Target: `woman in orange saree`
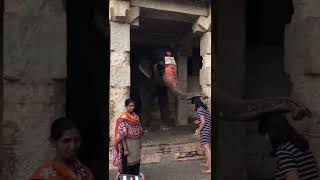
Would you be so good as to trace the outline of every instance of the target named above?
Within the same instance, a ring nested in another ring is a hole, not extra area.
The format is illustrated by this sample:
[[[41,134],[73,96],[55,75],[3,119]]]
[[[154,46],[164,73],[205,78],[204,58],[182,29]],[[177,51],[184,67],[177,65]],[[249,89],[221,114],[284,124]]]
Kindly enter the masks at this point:
[[[89,169],[80,162],[77,158],[77,154],[80,147],[80,135],[78,130],[71,120],[64,118],[60,118],[55,120],[51,126],[51,131],[50,140],[52,144],[56,150],[56,155],[54,159],[43,163],[42,165],[35,170],[29,180],[94,180],[94,177]]]
[[[119,172],[123,174],[139,175],[140,169],[140,156],[141,142],[142,128],[140,123],[140,119],[138,115],[134,113],[135,104],[133,100],[127,99],[125,102],[126,112],[122,113],[116,122],[115,131],[115,135],[113,157],[113,164],[119,168]]]

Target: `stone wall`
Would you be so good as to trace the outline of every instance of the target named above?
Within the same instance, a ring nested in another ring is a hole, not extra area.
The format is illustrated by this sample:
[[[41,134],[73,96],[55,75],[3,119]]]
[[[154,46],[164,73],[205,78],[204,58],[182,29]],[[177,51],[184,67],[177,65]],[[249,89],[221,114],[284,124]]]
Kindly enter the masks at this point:
[[[291,23],[287,25],[285,33],[285,67],[286,71],[290,76],[291,81],[293,84],[293,90],[291,94],[292,97],[306,104],[311,110],[313,114],[313,118],[300,123],[295,123],[295,126],[309,138],[310,145],[318,160],[320,160],[320,105],[320,90],[319,86],[320,78],[320,65],[319,61],[320,55],[320,10],[319,12],[320,2],[316,0],[307,1],[303,0],[296,0],[298,1],[293,1],[295,10]]]
[[[56,118],[65,114],[65,89],[66,67],[66,16],[62,1],[31,1],[25,2],[5,0],[4,25],[4,64],[3,71],[4,97],[3,120],[1,124],[2,138],[0,142],[3,165],[1,173],[0,179],[13,180],[20,180],[27,178],[41,161],[50,159],[54,154],[48,143],[49,129],[51,122]]]
[[[283,48],[280,46],[255,45],[255,46],[247,49],[247,72],[246,76],[247,78],[246,97],[250,99],[255,98],[282,96],[287,96],[289,92],[290,83],[288,78],[283,71],[283,58],[282,60]],[[246,123],[246,158],[248,178],[251,179],[272,179],[274,175],[274,171],[276,166],[276,162],[274,158],[271,158],[269,153],[271,150],[270,144],[266,141],[264,137],[259,134],[257,129],[258,125],[256,121]]]

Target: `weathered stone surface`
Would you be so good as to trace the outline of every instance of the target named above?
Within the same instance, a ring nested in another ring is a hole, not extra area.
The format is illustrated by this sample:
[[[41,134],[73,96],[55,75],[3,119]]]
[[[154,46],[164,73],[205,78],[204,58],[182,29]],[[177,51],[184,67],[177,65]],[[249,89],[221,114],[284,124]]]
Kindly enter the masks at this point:
[[[117,51],[110,51],[110,62],[112,66],[129,66],[130,64],[130,56],[129,52]]]
[[[312,119],[305,119],[306,123],[301,124],[297,124],[297,122],[293,122],[293,124],[299,131],[303,133],[309,138],[309,142],[318,160],[320,159],[320,154],[316,153],[319,149],[319,139],[320,125],[319,121],[320,115],[320,110],[319,106],[320,102],[320,93],[319,88],[320,76],[320,66],[319,62],[320,54],[320,38],[319,34],[320,24],[319,1],[314,0],[310,1],[298,0],[294,2],[295,13],[292,18],[292,22],[286,27],[285,46],[285,63],[286,71],[290,76],[291,81],[293,85],[291,96],[303,103],[312,111],[313,115]]]
[[[208,55],[206,54],[211,54],[211,32],[207,32],[203,34],[200,39],[200,55],[203,56]]]
[[[19,0],[9,0],[4,2],[4,7],[5,13],[21,13],[30,15],[47,14],[56,14],[60,16],[64,14],[65,10],[65,6],[63,2],[64,1],[57,1],[35,0],[31,1]]]
[[[4,45],[3,76],[4,93],[3,116],[0,126],[2,135],[0,142],[2,168],[0,179],[15,180],[22,180],[28,177],[40,163],[51,158],[54,154],[48,143],[49,130],[50,124],[54,119],[65,114],[65,84],[64,80],[66,76],[66,16],[63,1],[48,1],[38,0],[32,1],[6,0],[4,12]]]
[[[187,80],[188,76],[187,71],[187,63],[188,57],[184,56],[181,56],[178,52],[178,56],[176,57],[177,61],[177,66],[178,76],[179,82],[180,80],[181,89],[186,92],[187,90]],[[178,98],[177,102],[176,117],[176,124],[179,125],[187,125],[188,123],[188,114],[186,113],[185,112],[187,106],[187,102],[184,100],[179,100]]]
[[[130,51],[130,24],[120,23],[114,22],[110,22],[110,50],[117,50],[123,52]]]
[[[8,179],[16,179],[21,180],[31,175],[32,171],[42,162],[52,157],[54,153],[50,147],[48,142],[50,122],[56,118],[64,114],[64,104],[52,104],[52,105],[37,103],[20,104],[16,103],[6,103],[4,107],[4,117],[1,128],[2,126],[5,141],[1,143],[1,148],[5,148],[4,153],[10,156],[3,169],[9,169],[9,174],[7,174]]]
[[[113,87],[125,87],[130,86],[130,66],[111,66],[110,69],[110,86]]]
[[[64,82],[48,83],[38,83],[32,82],[34,83],[26,82],[28,83],[18,82],[15,83],[11,82],[5,82],[4,85],[4,102],[7,103],[13,103],[26,104],[30,103],[41,104],[49,104],[64,103],[65,101],[65,86]]]
[[[130,7],[130,1],[115,0],[111,0],[109,3],[109,21],[114,21],[125,22],[127,21],[127,17],[128,11]]]
[[[56,72],[53,67],[49,66],[55,65],[56,61],[66,63],[66,23],[65,16],[58,17],[46,16],[26,16],[7,13],[4,17],[4,68],[4,77],[10,79],[30,79],[37,80],[50,78],[49,72],[55,72],[51,75],[57,76]],[[65,74],[58,76],[60,77],[65,77]]]
[[[202,16],[201,15],[193,25],[192,28],[193,33],[199,34],[204,33],[210,31],[211,31],[211,15],[207,17]]]
[[[195,15],[206,16],[209,14],[207,4],[205,3],[198,2],[185,0],[179,1],[167,1],[149,0],[131,0],[131,6],[141,7],[150,9],[154,9],[166,11],[176,12]]]
[[[140,8],[138,7],[131,7],[128,11],[127,15],[128,19],[127,17],[128,21],[127,22],[131,24],[135,21],[138,20],[138,19],[140,15]],[[137,23],[136,25],[138,25]]]
[[[200,84],[203,86],[211,86],[211,67],[204,67],[206,68],[202,68],[200,71]]]

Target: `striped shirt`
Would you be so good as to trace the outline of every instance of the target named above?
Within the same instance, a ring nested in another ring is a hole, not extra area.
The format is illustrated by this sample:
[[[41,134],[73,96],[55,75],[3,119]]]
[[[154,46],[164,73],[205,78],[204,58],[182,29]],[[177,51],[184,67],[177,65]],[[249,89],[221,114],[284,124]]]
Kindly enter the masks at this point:
[[[277,169],[275,177],[276,180],[285,180],[285,174],[288,172],[292,171],[296,171],[298,174],[300,179],[303,180],[319,180],[319,177],[318,166],[314,156],[313,156],[312,152],[308,150],[304,152],[297,148],[293,143],[289,142],[288,142],[279,146],[276,152],[277,162]]]
[[[200,133],[200,138],[201,144],[204,144],[211,143],[211,117],[210,112],[206,109],[202,108],[204,107],[199,107],[197,110],[197,120],[200,120],[200,116],[203,115],[205,119],[205,124]]]

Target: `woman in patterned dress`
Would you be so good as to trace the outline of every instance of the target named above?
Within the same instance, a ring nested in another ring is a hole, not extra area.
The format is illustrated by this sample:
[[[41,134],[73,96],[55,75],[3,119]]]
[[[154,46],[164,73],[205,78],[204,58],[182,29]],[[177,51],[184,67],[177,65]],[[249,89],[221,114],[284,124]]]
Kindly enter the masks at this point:
[[[204,173],[211,173],[211,115],[206,105],[201,101],[200,97],[195,97],[197,98],[193,98],[191,103],[194,105],[196,113],[196,118],[195,123],[199,125],[199,126],[196,130],[195,134],[197,137],[200,133],[200,141],[205,150],[206,164],[200,164],[206,168],[206,169],[201,171]]]
[[[259,124],[259,132],[266,137],[271,144],[273,150],[271,154],[276,157],[277,161],[277,168],[275,176],[275,180],[318,180],[320,179],[318,167],[317,162],[312,152],[310,151],[308,141],[304,137],[297,133],[295,129],[291,126],[285,116],[280,113],[273,113],[271,114],[267,114],[263,117]]]
[[[77,159],[77,155],[80,145],[81,138],[78,130],[71,120],[66,118],[59,118],[54,121],[51,126],[51,131],[50,140],[52,144],[56,150],[56,155],[54,159],[46,162],[36,169],[36,170],[28,180],[94,180],[94,177],[89,169],[85,166]]]
[[[141,144],[142,128],[140,123],[140,119],[138,115],[134,113],[135,105],[134,101],[128,98],[125,102],[126,112],[122,113],[116,122],[115,131],[114,142],[113,161],[113,165],[118,166],[119,173],[123,174],[138,175],[140,174],[140,156]]]

